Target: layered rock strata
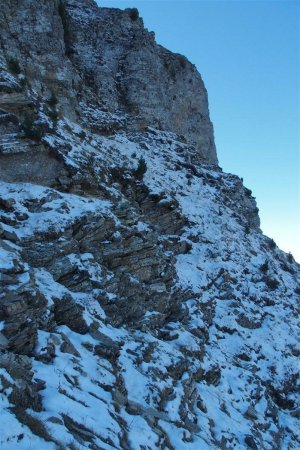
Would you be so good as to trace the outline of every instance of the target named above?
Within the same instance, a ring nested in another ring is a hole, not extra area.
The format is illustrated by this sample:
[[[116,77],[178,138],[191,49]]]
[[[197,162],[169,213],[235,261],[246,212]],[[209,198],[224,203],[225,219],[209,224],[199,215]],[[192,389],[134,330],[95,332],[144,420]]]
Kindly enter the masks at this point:
[[[1,4],[0,119],[0,345],[1,447],[7,450],[19,448],[47,449],[202,449],[296,449],[300,446],[299,421],[299,265],[260,232],[256,201],[238,176],[225,173],[217,166],[205,89],[191,64],[157,45],[133,10],[123,11],[98,8],[93,1],[41,2],[9,0]],[[145,92],[141,83],[149,70]],[[196,111],[187,103],[192,96]],[[175,89],[183,94],[173,99]],[[157,95],[163,99],[159,107],[156,102]]]
[[[122,10],[98,7],[94,1],[86,0],[44,0],[37,9],[33,0],[23,0],[21,5],[14,0],[8,0],[1,5],[0,20],[1,25],[2,65],[10,58],[16,58],[36,95],[45,99],[54,91],[60,102],[61,109],[65,115],[74,120],[82,120],[87,112],[87,104],[100,109],[99,113],[92,117],[86,116],[86,123],[99,131],[115,129],[125,124],[130,128],[136,130],[149,126],[162,130],[175,132],[184,136],[197,150],[199,159],[211,163],[217,163],[212,124],[209,117],[207,93],[202,80],[195,67],[184,56],[172,53],[155,43],[154,34],[145,29],[141,18],[136,15],[135,10]],[[9,80],[1,87],[7,91],[13,90]]]

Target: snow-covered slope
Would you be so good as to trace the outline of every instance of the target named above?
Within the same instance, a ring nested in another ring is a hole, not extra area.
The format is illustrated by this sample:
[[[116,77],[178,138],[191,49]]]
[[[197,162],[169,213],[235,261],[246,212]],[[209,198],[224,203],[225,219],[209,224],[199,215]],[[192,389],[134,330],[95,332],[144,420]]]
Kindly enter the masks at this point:
[[[120,133],[106,137],[94,134],[66,120],[60,120],[55,131],[42,138],[49,151],[62,160],[67,174],[56,188],[28,183],[1,183],[1,345],[4,351],[0,355],[2,418],[1,446],[6,449],[24,448],[175,449],[251,448],[264,449],[297,449],[300,443],[298,398],[299,346],[297,306],[300,292],[298,264],[260,232],[255,202],[238,177],[223,173],[218,167],[192,164],[193,151],[175,135],[151,129],[138,133]]]
[[[299,326],[300,268],[291,255],[284,254],[273,241],[261,233],[255,199],[237,176],[223,173],[217,164],[205,87],[195,68],[182,56],[173,54],[157,45],[134,9],[124,11],[98,8],[93,0],[44,0],[37,9],[35,0],[6,0],[0,8],[0,400],[0,447],[6,450],[88,449],[177,450],[235,449],[296,450],[300,447],[299,414]]]

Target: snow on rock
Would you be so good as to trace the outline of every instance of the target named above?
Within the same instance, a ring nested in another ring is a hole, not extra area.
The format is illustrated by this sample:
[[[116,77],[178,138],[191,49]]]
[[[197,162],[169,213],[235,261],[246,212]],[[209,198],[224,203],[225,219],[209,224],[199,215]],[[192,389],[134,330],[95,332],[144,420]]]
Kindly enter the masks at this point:
[[[135,10],[99,9],[93,0],[68,0],[64,3],[44,1],[38,11],[33,0],[24,0],[15,15],[9,13],[13,1],[8,0],[0,12],[1,35],[0,64],[0,295],[0,400],[1,404],[0,447],[4,449],[163,449],[178,450],[233,449],[296,450],[300,447],[299,416],[299,326],[300,268],[293,258],[277,248],[275,242],[262,234],[255,200],[238,176],[224,173],[217,165],[212,128],[209,118],[206,93],[201,79],[187,60],[156,45],[152,34],[145,30]],[[18,57],[20,75],[10,73],[8,55]],[[150,81],[143,89],[146,72]]]
[[[6,337],[6,355],[11,355],[11,364],[2,356],[0,360],[4,419],[12,428],[1,436],[1,444],[9,448],[32,439],[33,448],[78,448],[150,448],[202,449],[223,448],[297,448],[299,345],[296,310],[299,297],[299,266],[260,232],[255,203],[238,178],[211,166],[191,165],[188,161],[188,147],[173,134],[148,132],[116,135],[112,138],[89,133],[79,146],[76,133],[65,132],[63,122],[58,129],[57,140],[70,144],[65,163],[94,179],[92,189],[79,195],[27,183],[1,183],[1,200],[7,207],[2,212],[1,274],[12,277],[3,284],[1,318],[3,325],[1,333]],[[27,343],[20,342],[14,322],[25,329],[35,329]],[[146,162],[146,172],[141,176],[136,172],[141,157]],[[231,203],[231,192],[240,198],[239,205]],[[33,400],[28,395],[28,389],[34,389]]]

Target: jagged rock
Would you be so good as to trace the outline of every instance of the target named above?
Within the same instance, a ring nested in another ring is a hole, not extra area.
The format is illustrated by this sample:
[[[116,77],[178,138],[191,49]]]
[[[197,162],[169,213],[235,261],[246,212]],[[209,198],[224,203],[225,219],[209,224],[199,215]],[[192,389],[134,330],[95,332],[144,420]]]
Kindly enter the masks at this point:
[[[61,299],[56,299],[53,313],[54,313],[54,318],[57,324],[61,325],[62,324],[67,325],[73,330],[81,334],[86,334],[88,331],[88,327],[83,317],[83,313],[84,309],[81,305],[75,303],[71,296],[65,296]]]
[[[221,377],[221,372],[220,367],[216,366],[215,366],[210,369],[204,372],[203,377],[208,384],[218,385],[220,381]]]
[[[262,323],[262,320],[258,320],[254,318],[250,317],[248,317],[244,314],[242,314],[238,317],[237,321],[241,326],[245,328],[252,329],[260,328]]]
[[[44,297],[39,293],[35,292],[34,295],[30,290],[26,290],[17,294],[11,293],[6,293],[4,298],[1,299],[0,306],[0,318],[5,321],[5,326],[2,332],[8,340],[8,347],[10,351],[25,355],[32,354],[37,341],[37,332],[38,326],[43,324],[43,314],[45,311],[46,302]]]
[[[116,360],[118,357],[120,353],[119,346],[106,336],[103,336],[100,343],[95,346],[94,351],[96,355],[106,358],[110,360]],[[99,339],[98,335],[97,337],[97,341]],[[93,333],[91,334],[95,336]]]
[[[63,340],[63,342],[60,347],[61,352],[65,353],[69,353],[77,357],[80,357],[80,353],[77,351],[75,347],[64,333],[61,333],[61,336]]]
[[[40,394],[37,392],[42,388],[36,381],[32,379],[33,372],[31,371],[32,367],[30,359],[22,355],[16,355],[12,353],[2,353],[0,356],[0,368],[5,369],[13,379],[6,378],[5,384],[10,387],[10,391],[8,398],[11,403],[21,408],[30,408],[38,412],[42,411],[42,404]]]
[[[245,438],[245,444],[246,444],[248,448],[255,450],[258,450],[258,448],[253,437],[254,436],[248,435]]]
[[[66,427],[75,437],[79,436],[79,439],[84,442],[93,442],[94,438],[94,433],[85,426],[83,424],[77,423],[71,418],[67,415],[63,416],[64,423]]]
[[[252,419],[252,420],[256,420],[257,418],[257,414],[254,407],[251,405],[250,405],[247,410],[245,414],[246,417]]]
[[[155,43],[154,35],[145,30],[136,10],[116,10],[98,7],[93,0],[45,0],[36,7],[34,0],[6,0],[0,9],[0,372],[1,418],[6,425],[0,442],[9,448],[87,448],[150,449],[296,448],[300,442],[299,425],[298,333],[299,265],[261,233],[255,199],[237,176],[223,173],[217,164],[205,88],[195,68],[183,57],[172,54]]]
[[[12,198],[8,199],[4,199],[0,198],[0,208],[2,208],[7,211],[13,211],[14,208],[13,207],[15,204],[15,200]]]
[[[8,230],[4,229],[2,233],[2,238],[13,242],[18,242],[19,239],[16,233],[13,231]]]
[[[41,398],[37,391],[34,389],[34,385],[30,385],[23,383],[21,380],[17,385],[12,388],[12,391],[8,398],[11,403],[25,409],[29,408],[33,410],[38,412],[42,411],[42,403]]]

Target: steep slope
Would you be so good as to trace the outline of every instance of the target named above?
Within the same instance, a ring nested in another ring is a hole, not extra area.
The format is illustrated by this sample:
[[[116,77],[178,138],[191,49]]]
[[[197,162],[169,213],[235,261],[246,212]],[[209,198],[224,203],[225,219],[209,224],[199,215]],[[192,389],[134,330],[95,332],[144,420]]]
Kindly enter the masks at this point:
[[[0,19],[1,29],[1,44],[0,54],[3,58],[3,64],[12,57],[18,59],[19,63],[36,95],[44,98],[51,97],[52,90],[60,100],[60,107],[64,114],[74,120],[79,117],[95,130],[104,131],[120,127],[120,120],[131,129],[138,130],[148,125],[164,130],[176,132],[183,135],[196,146],[200,159],[213,163],[217,162],[212,125],[209,118],[207,93],[201,78],[194,66],[182,55],[173,54],[155,43],[154,34],[147,31],[135,11],[99,8],[93,0],[45,0],[36,9],[36,2],[29,0],[22,0],[21,8],[18,1],[9,0],[1,3]],[[100,108],[101,116],[88,114],[87,105]]]
[[[10,0],[3,5],[1,35],[2,51],[0,87],[1,114],[0,181],[0,328],[1,444],[2,448],[65,449],[297,449],[300,444],[299,421],[299,265],[261,233],[255,199],[237,176],[226,174],[216,165],[206,164],[199,155],[199,146],[193,146],[180,130],[154,124],[144,102],[148,102],[146,95],[140,99],[144,123],[131,111],[120,109],[119,97],[109,111],[111,95],[107,93],[107,108],[97,99],[106,77],[101,73],[97,82],[93,73],[88,85],[88,57],[97,44],[108,60],[128,45],[128,37],[123,28],[143,30],[140,23],[130,18],[131,11],[99,10],[92,1],[67,1],[65,12],[70,34],[67,41],[74,46],[67,58],[63,56],[66,44],[58,1],[44,1],[36,15],[32,14],[34,1],[24,0],[19,8]],[[95,37],[110,19],[111,41],[121,46],[117,52]],[[45,45],[48,53],[38,56],[32,45]],[[73,93],[79,92],[76,77],[80,77],[84,90],[79,101]],[[133,63],[130,59],[119,81],[123,83]],[[14,59],[7,51],[7,36],[11,36]],[[84,29],[88,24],[91,35],[84,43]],[[53,75],[50,82],[45,68],[52,65]],[[39,40],[34,37],[31,30],[40,30]],[[167,52],[153,44],[154,52]],[[55,34],[60,45],[52,43]],[[50,28],[46,39],[46,22]]]

